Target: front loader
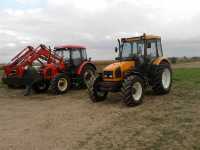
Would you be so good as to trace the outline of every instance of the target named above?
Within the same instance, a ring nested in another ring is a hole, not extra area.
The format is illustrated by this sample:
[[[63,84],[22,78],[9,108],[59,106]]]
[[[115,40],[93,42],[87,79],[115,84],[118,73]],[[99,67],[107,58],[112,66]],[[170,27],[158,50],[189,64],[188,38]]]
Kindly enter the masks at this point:
[[[90,97],[93,102],[97,102],[102,101],[106,99],[109,92],[121,92],[123,97],[122,99],[124,103],[128,106],[135,106],[141,104],[143,101],[144,92],[147,87],[151,87],[155,93],[160,95],[169,93],[171,88],[172,82],[172,72],[170,63],[167,58],[163,56],[161,41],[161,37],[153,35],[148,35],[144,34],[144,35],[138,37],[124,38],[118,40],[119,46],[114,49],[119,54],[117,58],[115,63],[111,64],[104,68],[103,73],[101,73],[89,83],[88,89]]]

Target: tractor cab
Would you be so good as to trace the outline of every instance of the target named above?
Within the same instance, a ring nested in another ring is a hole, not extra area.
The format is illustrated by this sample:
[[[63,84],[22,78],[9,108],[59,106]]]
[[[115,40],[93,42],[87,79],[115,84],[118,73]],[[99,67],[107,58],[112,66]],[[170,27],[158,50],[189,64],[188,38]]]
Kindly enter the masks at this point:
[[[135,63],[150,63],[156,59],[156,58],[164,56],[163,55],[162,48],[161,39],[159,36],[149,35],[144,34],[144,35],[140,37],[126,38],[122,38],[121,41],[119,40],[118,39],[119,47],[118,49],[116,46],[115,51],[118,52],[119,50],[118,57],[115,59],[121,61],[133,60],[137,62]]]
[[[61,56],[64,60],[65,64],[70,64],[70,66],[78,67],[79,66],[83,63],[81,62],[87,61],[87,57],[86,48],[82,46],[64,45],[66,46],[61,46],[55,47],[55,50],[54,50],[57,55]]]

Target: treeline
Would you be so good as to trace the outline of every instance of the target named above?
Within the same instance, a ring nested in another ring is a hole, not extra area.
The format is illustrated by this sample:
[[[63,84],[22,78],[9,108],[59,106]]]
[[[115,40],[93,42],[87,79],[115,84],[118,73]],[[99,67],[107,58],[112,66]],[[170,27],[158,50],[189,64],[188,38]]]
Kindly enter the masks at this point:
[[[191,62],[200,61],[200,57],[189,57],[183,56],[185,57],[169,57],[169,61],[170,60],[172,64],[181,63]]]

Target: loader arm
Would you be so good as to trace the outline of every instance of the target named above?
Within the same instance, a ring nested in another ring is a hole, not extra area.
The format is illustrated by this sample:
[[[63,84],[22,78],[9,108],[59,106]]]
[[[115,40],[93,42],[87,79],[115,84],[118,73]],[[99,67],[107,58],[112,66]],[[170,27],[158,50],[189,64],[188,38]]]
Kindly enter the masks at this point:
[[[28,47],[23,50],[12,59],[10,63],[6,66],[4,66],[4,68],[6,75],[12,74],[11,73],[14,71],[17,75],[22,77],[24,72],[24,67],[29,64],[33,64],[34,61],[38,60],[38,62],[43,63],[38,59],[41,59],[45,61],[46,63],[44,64],[48,64],[52,63],[57,64],[64,65],[63,60],[63,58],[59,56],[49,49],[44,45],[40,45],[36,48]]]

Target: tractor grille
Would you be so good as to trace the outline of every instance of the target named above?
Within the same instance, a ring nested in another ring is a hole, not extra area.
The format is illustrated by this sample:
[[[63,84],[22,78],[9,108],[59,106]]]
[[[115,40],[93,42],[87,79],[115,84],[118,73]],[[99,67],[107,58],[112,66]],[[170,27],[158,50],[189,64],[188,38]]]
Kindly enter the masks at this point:
[[[104,71],[104,78],[113,78],[113,72],[111,71]]]

